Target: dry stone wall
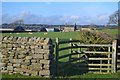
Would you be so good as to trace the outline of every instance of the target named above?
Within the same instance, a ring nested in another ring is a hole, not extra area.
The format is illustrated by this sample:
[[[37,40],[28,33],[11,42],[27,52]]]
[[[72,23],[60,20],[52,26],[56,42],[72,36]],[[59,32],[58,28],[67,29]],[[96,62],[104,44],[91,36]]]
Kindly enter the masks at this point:
[[[51,39],[47,38],[33,37],[16,37],[11,36],[7,37],[1,37],[2,42],[1,49],[2,54],[1,59],[2,57],[0,65],[2,65],[2,69],[1,72],[4,73],[14,74],[15,73],[19,73],[23,75],[33,76],[48,77],[52,76],[54,72],[53,60],[54,60],[53,50],[54,50]]]

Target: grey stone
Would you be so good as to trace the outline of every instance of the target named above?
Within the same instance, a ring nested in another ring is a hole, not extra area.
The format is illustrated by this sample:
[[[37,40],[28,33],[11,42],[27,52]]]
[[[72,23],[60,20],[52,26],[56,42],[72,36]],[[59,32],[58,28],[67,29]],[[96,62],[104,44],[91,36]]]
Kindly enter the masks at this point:
[[[31,71],[31,76],[37,76],[38,75],[38,71]]]
[[[11,63],[6,64],[9,66],[13,66],[13,64]]]
[[[30,65],[37,66],[42,66],[42,64],[38,63],[33,63]]]
[[[25,74],[23,75],[30,76],[30,73],[23,73]]]
[[[25,55],[18,55],[18,58],[22,58],[21,59],[25,58]]]
[[[11,36],[7,39],[10,41],[12,41],[13,37],[14,36]]]
[[[26,69],[29,67],[25,65],[21,65],[21,68]]]
[[[25,55],[27,52],[26,50],[19,50],[18,53],[21,54]]]
[[[22,63],[23,61],[23,59],[11,59],[10,62],[13,63]]]
[[[38,64],[39,62],[40,64],[40,59],[36,59]]]
[[[31,62],[31,60],[27,59],[23,62]]]
[[[52,54],[44,54],[44,59],[48,59],[52,60],[54,57],[54,55]]]
[[[1,51],[3,55],[6,55],[7,54],[7,50],[6,49],[2,49]]]
[[[18,73],[14,71],[13,74],[17,74]]]
[[[50,65],[44,64],[43,67],[45,69],[50,69]]]
[[[17,52],[18,51],[22,52],[22,49],[21,48],[17,48]]]
[[[22,47],[20,48],[25,49],[25,46],[23,45],[20,46]]]
[[[54,47],[51,45],[43,45],[43,49],[52,49]]]
[[[8,55],[11,57],[12,57],[15,55],[13,54]]]
[[[43,64],[50,64],[50,60],[40,60],[40,63]]]
[[[0,63],[0,67],[4,67],[8,64],[5,63]]]
[[[30,69],[33,70],[37,71],[42,70],[42,64],[36,63],[32,63],[32,65],[30,65]]]
[[[8,74],[11,75],[13,74],[13,71],[8,71]]]
[[[9,56],[8,59],[13,59],[14,56]]]
[[[7,66],[7,70],[10,71],[8,70],[12,71],[13,70],[13,66]]]
[[[8,71],[6,70],[1,70],[1,73],[5,73],[8,74]]]
[[[36,42],[39,42],[40,41],[40,37],[37,37],[36,40]]]
[[[49,38],[47,38],[43,41],[47,44],[49,44],[53,41]]]
[[[36,52],[33,50],[31,50],[31,53],[34,54]]]
[[[26,59],[30,59],[28,60],[32,59],[32,56],[26,56]]]
[[[31,62],[34,63],[38,62],[36,61],[38,60],[33,60],[32,58]]]
[[[7,51],[11,51],[12,49],[12,47],[7,48],[9,47],[6,48]]]
[[[23,68],[18,68],[19,73],[20,72],[31,73],[31,70]]]
[[[4,58],[2,58],[1,62],[4,63],[6,63],[6,59]]]
[[[7,67],[2,67],[2,70],[7,70]]]
[[[44,75],[49,76],[50,74],[50,70],[41,70],[40,72],[39,70],[39,75]]]
[[[26,59],[22,64],[27,65],[27,66],[31,64],[31,60]]]
[[[13,64],[14,67],[20,67],[20,64]]]
[[[2,58],[6,58],[10,55],[2,55]]]
[[[3,41],[9,40],[8,39],[8,37],[4,37]]]
[[[44,43],[44,38],[41,38],[39,41],[39,43],[42,43],[40,44]]]
[[[44,53],[49,54],[50,52],[50,50],[38,49],[36,47],[35,52],[36,53]]]
[[[7,48],[12,48],[12,44],[7,44]]]
[[[14,68],[14,71],[18,72],[18,68]]]
[[[6,48],[8,46],[5,44],[6,43],[2,44],[2,48]]]
[[[33,58],[37,59],[35,58],[39,59],[43,59],[43,54],[35,54],[31,55],[33,56]]]

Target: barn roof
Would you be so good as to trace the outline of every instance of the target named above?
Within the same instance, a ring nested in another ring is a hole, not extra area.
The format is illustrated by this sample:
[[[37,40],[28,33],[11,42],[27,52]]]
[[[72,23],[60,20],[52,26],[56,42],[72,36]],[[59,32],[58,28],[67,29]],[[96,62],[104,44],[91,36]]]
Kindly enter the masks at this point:
[[[22,26],[18,26],[13,30],[16,31],[25,31],[25,30]]]

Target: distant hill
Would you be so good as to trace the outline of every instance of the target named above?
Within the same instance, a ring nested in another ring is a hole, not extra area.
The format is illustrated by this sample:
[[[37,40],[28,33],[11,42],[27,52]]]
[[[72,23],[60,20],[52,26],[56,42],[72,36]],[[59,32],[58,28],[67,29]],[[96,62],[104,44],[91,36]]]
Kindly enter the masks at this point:
[[[20,26],[24,27],[24,29],[29,29],[35,31],[40,30],[42,28],[47,28],[50,27],[48,28],[52,27],[50,28],[55,27],[53,28],[58,27],[60,28],[61,27],[65,27],[65,25],[53,25],[39,24],[21,24]],[[88,28],[92,27],[97,28],[117,28],[117,25],[108,25],[110,26],[102,25],[93,25],[95,26],[87,25],[76,25],[78,29],[83,27]],[[4,24],[0,25],[1,29],[2,28],[15,29],[17,25],[18,26],[20,25],[18,24]],[[68,25],[68,27],[72,27],[75,25]]]

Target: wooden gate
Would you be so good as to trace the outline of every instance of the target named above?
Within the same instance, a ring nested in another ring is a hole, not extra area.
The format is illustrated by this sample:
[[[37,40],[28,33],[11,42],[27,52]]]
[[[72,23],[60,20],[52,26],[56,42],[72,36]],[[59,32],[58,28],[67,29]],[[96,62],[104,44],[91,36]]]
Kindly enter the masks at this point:
[[[73,40],[71,39],[66,41],[62,41],[57,38],[56,39],[56,74],[61,75],[59,74],[64,74],[60,72],[68,73],[65,71],[68,71],[72,69],[69,65],[74,65],[74,67],[76,70],[77,72],[77,69],[83,70],[84,74],[86,70],[86,72],[101,73],[108,73],[113,72],[113,73],[117,71],[119,69],[119,65],[116,64],[118,64],[117,61],[120,61],[118,57],[117,59],[117,40],[114,40],[112,44],[79,44],[81,43],[77,40]],[[67,67],[70,67],[70,68],[67,69],[69,70],[65,70],[63,69]]]
[[[117,52],[118,50],[117,55],[117,71],[120,72],[120,41],[118,41],[118,47]]]

